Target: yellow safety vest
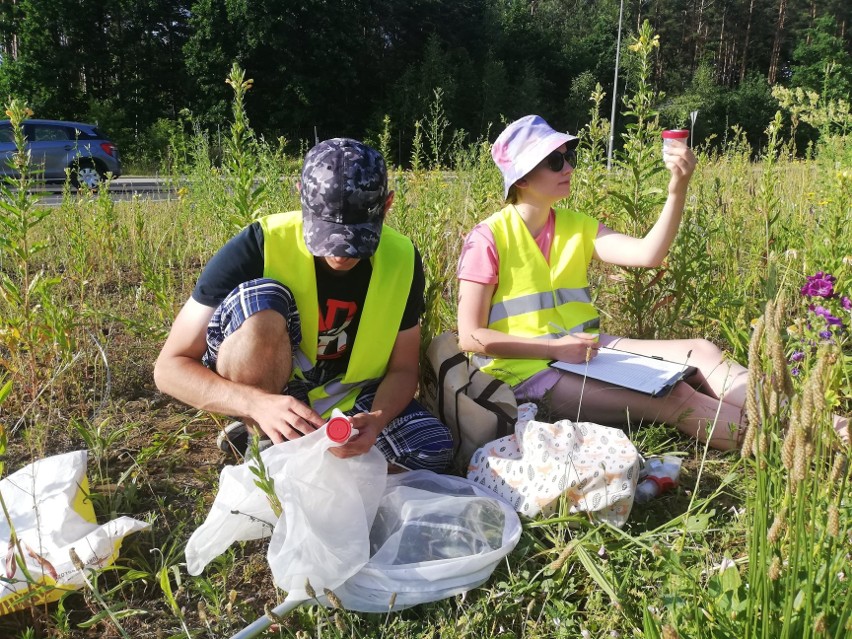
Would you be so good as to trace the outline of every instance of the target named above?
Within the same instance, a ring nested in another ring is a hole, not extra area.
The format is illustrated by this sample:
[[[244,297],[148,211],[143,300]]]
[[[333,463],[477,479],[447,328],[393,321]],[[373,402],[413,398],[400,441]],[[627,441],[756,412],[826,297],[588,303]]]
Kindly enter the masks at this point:
[[[351,409],[359,393],[369,383],[379,381],[385,374],[412,284],[414,267],[414,246],[408,238],[384,225],[377,251],[371,258],[372,272],[357,333],[346,372],[342,379],[334,379],[308,393],[313,408],[326,418],[335,407],[345,411]],[[319,315],[314,256],[309,253],[303,238],[302,213],[298,211],[270,215],[259,220],[264,236],[264,276],[285,284],[293,294],[300,314],[302,329],[302,342],[296,354],[291,378],[300,377],[316,364]]]
[[[599,328],[599,316],[591,302],[587,273],[593,253],[598,224],[595,219],[575,211],[561,209],[555,210],[555,232],[548,263],[516,208],[510,205],[485,220],[493,235],[499,261],[498,282],[492,297],[487,327],[510,335],[538,338],[556,338],[569,333],[586,332],[597,333]],[[543,359],[506,358],[475,355],[473,361],[482,370],[513,386],[518,384],[547,367],[548,361]]]

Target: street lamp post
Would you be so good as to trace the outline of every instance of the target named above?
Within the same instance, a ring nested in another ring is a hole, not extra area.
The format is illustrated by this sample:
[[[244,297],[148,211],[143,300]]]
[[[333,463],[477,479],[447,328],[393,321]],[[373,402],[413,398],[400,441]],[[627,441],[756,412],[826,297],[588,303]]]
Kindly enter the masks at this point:
[[[617,47],[616,52],[614,77],[611,116],[609,141],[607,155],[607,170],[611,170],[614,141],[614,136],[617,96],[617,88],[619,67],[620,47],[622,28],[622,23],[624,0],[620,0],[620,5],[618,25]]]

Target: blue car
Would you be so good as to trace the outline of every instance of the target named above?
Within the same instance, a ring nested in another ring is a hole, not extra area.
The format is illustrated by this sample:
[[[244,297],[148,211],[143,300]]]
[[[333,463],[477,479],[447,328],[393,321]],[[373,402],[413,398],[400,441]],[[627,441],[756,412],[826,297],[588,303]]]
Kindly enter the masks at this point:
[[[118,147],[101,133],[95,124],[49,120],[31,119],[24,122],[23,127],[35,179],[46,182],[64,182],[69,175],[73,185],[79,189],[82,185],[96,190],[109,173],[115,178],[121,176],[121,165]],[[0,123],[0,175],[15,176],[15,171],[10,165],[11,156],[16,152],[10,121],[3,119]]]

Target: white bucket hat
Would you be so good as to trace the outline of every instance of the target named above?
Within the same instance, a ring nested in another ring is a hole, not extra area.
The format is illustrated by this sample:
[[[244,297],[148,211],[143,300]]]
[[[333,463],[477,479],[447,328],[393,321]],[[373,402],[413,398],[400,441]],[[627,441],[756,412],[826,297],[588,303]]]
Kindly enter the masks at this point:
[[[517,181],[529,173],[549,154],[565,143],[569,149],[577,147],[578,137],[556,131],[542,118],[536,115],[529,115],[510,123],[493,144],[491,150],[492,157],[504,177],[504,199],[507,197],[510,187]]]

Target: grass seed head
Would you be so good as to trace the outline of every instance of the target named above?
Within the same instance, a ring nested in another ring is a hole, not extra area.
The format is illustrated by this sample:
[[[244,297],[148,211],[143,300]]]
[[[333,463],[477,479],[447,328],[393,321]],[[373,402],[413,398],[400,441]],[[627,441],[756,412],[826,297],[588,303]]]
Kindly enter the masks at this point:
[[[790,475],[794,488],[802,481],[806,478],[806,474],[808,462],[807,444],[802,438],[798,438],[797,446],[794,454],[793,469]]]
[[[324,588],[323,590],[326,597],[331,604],[334,609],[343,609],[342,603],[334,592],[328,588]]]
[[[760,456],[761,461],[765,463],[768,454],[769,444],[769,436],[765,430],[761,430],[758,436],[757,446]]]
[[[277,614],[274,610],[269,603],[264,603],[264,615],[274,624],[279,624],[284,621],[283,617]]]
[[[311,584],[308,578],[306,578],[305,585],[304,589],[309,598],[316,599],[317,595],[315,590]]]
[[[73,546],[69,551],[69,556],[72,563],[76,570],[82,571],[85,567],[79,556]]]
[[[756,430],[756,425],[752,423],[750,419],[747,419],[740,454],[743,459],[747,458],[754,454],[754,443]]]
[[[791,425],[787,431],[786,435],[783,441],[781,456],[783,465],[788,471],[792,469],[793,465],[795,448],[796,448],[796,430]]]
[[[835,504],[830,504],[828,511],[828,515],[827,532],[833,537],[838,537],[840,532],[839,517],[839,510]]]
[[[782,563],[780,559],[777,555],[773,557],[768,572],[768,576],[771,581],[776,581],[781,577]]]
[[[556,571],[560,570],[570,555],[572,554],[574,547],[573,543],[568,543],[562,550],[557,558],[550,564],[549,569],[555,572]]]
[[[786,527],[787,512],[786,508],[782,508],[776,515],[770,528],[767,534],[767,539],[770,544],[776,544],[783,534]]]
[[[679,635],[673,626],[667,624],[662,627],[662,639],[679,639]]]
[[[801,431],[802,441],[806,442],[810,440],[812,436],[814,427],[814,410],[813,383],[808,383],[804,390],[799,422],[799,427]]]
[[[774,387],[770,392],[769,400],[768,405],[768,412],[770,417],[777,417],[779,411],[780,401],[780,397],[778,392]]]
[[[762,369],[760,359],[761,342],[765,331],[765,321],[764,317],[760,317],[755,323],[751,338],[749,345],[748,362],[748,373],[746,407],[748,420],[753,425],[759,424],[759,414],[757,402],[758,388],[762,380]]]
[[[835,486],[839,484],[846,473],[847,465],[847,460],[845,455],[841,453],[836,455],[835,457],[830,476],[830,484]]]
[[[344,619],[344,615],[337,611],[334,615],[334,623],[341,635],[346,635],[348,631],[346,623]]]
[[[772,373],[771,378],[773,391],[780,395],[788,397],[792,396],[793,392],[793,385],[786,356],[786,350],[780,334],[779,325],[777,315],[771,320],[771,324],[766,328],[766,337],[767,347],[772,363]],[[767,315],[769,314],[770,308],[768,304],[767,309]]]
[[[752,368],[750,363],[749,370],[749,374],[747,387],[746,406],[746,417],[751,428],[756,428],[760,423],[761,414],[758,403],[758,388],[761,376],[759,372],[752,373]]]
[[[809,381],[811,388],[812,414],[815,420],[820,419],[827,409],[825,394],[824,390],[826,373],[829,365],[829,352],[823,352],[821,357],[819,357],[814,372]]]

